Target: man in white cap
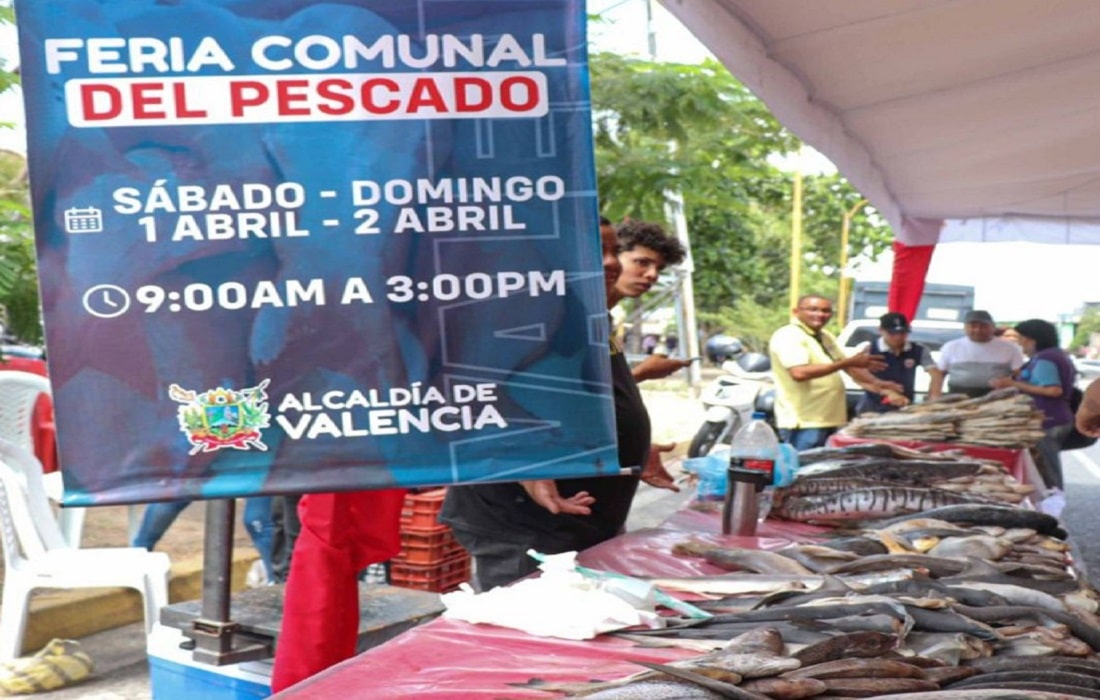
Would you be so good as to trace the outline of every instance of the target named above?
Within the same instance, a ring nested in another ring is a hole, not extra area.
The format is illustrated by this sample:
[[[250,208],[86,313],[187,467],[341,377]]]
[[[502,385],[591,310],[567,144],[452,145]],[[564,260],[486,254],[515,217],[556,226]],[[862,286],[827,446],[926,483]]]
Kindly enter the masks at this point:
[[[996,337],[994,320],[987,310],[971,310],[964,318],[965,336],[945,343],[931,375],[928,398],[933,399],[943,395],[944,379],[950,374],[949,389],[952,393],[961,393],[971,397],[981,396],[992,391],[991,380],[1014,375],[1024,365],[1024,358],[1019,345]]]

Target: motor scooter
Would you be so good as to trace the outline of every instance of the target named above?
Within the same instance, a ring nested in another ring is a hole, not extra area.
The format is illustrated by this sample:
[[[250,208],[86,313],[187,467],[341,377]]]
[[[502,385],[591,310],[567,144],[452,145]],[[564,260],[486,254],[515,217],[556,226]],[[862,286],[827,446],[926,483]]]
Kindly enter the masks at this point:
[[[774,392],[770,361],[763,353],[745,353],[734,359],[727,360],[720,365],[724,373],[703,390],[701,398],[706,408],[703,425],[699,428],[688,449],[687,457],[705,456],[718,444],[729,444],[737,430],[750,419],[753,412],[758,410],[765,413],[767,421],[774,427]]]

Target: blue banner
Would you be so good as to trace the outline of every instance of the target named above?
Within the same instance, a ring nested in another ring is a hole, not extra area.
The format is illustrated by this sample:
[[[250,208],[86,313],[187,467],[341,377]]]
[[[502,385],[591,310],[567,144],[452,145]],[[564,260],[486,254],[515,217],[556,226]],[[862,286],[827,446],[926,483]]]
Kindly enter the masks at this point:
[[[121,503],[170,498],[206,498],[618,473],[592,147],[583,0],[193,0],[180,4],[149,0],[16,1],[43,308],[67,504]]]

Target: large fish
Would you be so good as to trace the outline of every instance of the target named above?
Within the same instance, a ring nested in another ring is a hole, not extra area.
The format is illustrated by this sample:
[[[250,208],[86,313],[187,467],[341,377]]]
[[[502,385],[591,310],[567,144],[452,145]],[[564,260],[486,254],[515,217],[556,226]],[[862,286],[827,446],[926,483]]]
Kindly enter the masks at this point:
[[[762,574],[776,574],[809,575],[815,573],[789,557],[772,551],[756,549],[723,547],[693,539],[672,545],[672,553],[702,557],[711,564],[730,571],[749,571]]]
[[[1082,696],[1068,695],[1064,693],[1038,690],[1021,690],[1005,688],[995,689],[974,689],[969,688],[954,690],[943,689],[927,692],[922,692],[878,695],[874,696],[874,700],[1077,700]]]
[[[666,674],[695,684],[712,691],[725,698],[730,698],[734,700],[770,700],[768,696],[742,689],[734,685],[719,682],[688,669],[669,665],[638,661],[636,663],[657,672]]]
[[[793,654],[804,666],[823,663],[828,661],[850,657],[861,658],[870,658],[880,656],[898,645],[898,635],[864,631],[839,635],[806,647]]]
[[[886,521],[883,525],[890,526],[915,517],[932,518],[955,523],[969,523],[977,525],[996,525],[1008,528],[1024,527],[1032,529],[1043,535],[1052,535],[1064,540],[1068,536],[1055,517],[1041,512],[1017,507],[988,504],[960,504],[948,505],[944,504],[921,513],[917,516],[900,516]]]
[[[678,577],[652,577],[643,579],[660,588],[702,594],[728,595],[749,594],[768,594],[783,590],[805,591],[821,586],[825,580],[825,575],[810,575],[806,576],[775,574],[767,575],[740,573],[732,573],[716,576]],[[917,575],[910,568],[898,568],[893,570],[845,576],[844,581],[849,585],[856,588],[885,582],[912,579]]]
[[[848,521],[887,517],[904,513],[918,513],[951,505],[975,505],[966,498],[950,492],[934,489],[914,487],[874,487],[814,496],[785,498],[773,505],[771,513],[780,518],[804,522]]]
[[[781,675],[788,678],[871,678],[884,677],[927,678],[926,672],[922,669],[907,663],[902,660],[879,658],[845,658],[802,667]]]
[[[795,482],[820,478],[857,478],[925,485],[935,482],[944,481],[961,477],[977,475],[987,468],[986,464],[975,461],[928,461],[884,459],[848,462],[842,461],[822,462],[799,470]]]

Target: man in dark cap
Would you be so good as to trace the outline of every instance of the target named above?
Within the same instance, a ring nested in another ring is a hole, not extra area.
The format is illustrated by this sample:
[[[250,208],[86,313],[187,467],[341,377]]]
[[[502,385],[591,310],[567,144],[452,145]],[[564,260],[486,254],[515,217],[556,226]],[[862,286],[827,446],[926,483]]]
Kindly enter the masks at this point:
[[[880,317],[880,337],[873,341],[870,348],[870,354],[881,356],[886,363],[886,367],[871,373],[878,379],[899,384],[902,388],[901,393],[889,390],[879,393],[866,390],[857,407],[857,413],[890,411],[912,403],[914,399],[916,370],[921,367],[930,372],[936,366],[925,346],[909,342],[910,325],[905,315],[897,312],[890,312]]]
[[[1022,367],[1024,360],[1020,347],[1014,343],[995,337],[996,328],[992,316],[985,310],[971,310],[964,318],[965,336],[944,344],[931,377],[928,397],[935,398],[942,394],[945,377],[950,374],[949,390],[953,393],[962,393],[972,397],[982,396],[992,390],[991,380],[1012,376]]]

